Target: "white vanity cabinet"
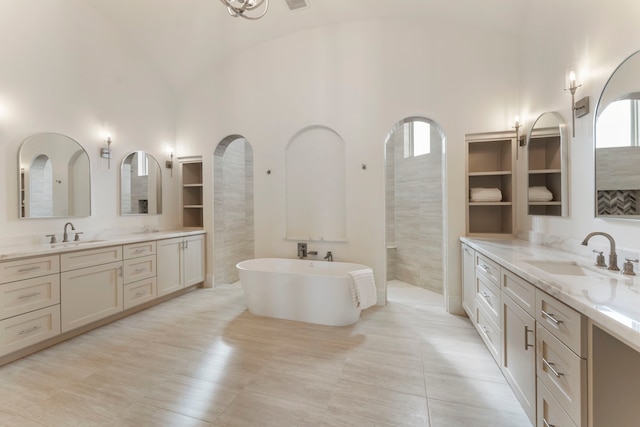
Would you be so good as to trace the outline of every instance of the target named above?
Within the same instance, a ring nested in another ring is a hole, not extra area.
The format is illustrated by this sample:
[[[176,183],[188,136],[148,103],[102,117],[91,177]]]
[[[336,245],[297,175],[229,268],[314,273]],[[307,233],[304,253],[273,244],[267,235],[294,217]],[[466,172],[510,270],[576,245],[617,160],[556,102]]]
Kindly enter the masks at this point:
[[[138,239],[128,236],[120,242],[116,240],[104,246],[88,242],[89,247],[78,244],[61,245],[59,251],[54,247],[34,247],[42,256],[31,256],[27,253],[11,254],[11,258],[0,262],[0,366],[48,346],[82,333],[92,328],[123,317],[161,301],[157,298],[203,282],[205,274],[205,233],[179,231],[166,233],[164,240],[159,233],[154,240]]]
[[[536,291],[537,349],[537,371],[538,383],[546,387],[540,391],[548,394],[545,405],[560,406],[577,427],[587,427],[587,318],[561,302],[541,291]],[[537,425],[553,424],[543,416],[540,420]]]
[[[535,320],[533,316],[535,307],[535,287],[507,270],[503,268],[501,286],[502,295],[503,343],[502,372],[532,423],[535,424],[536,418],[536,353],[535,349],[536,337]]]
[[[202,282],[204,278],[204,235],[201,234],[184,237],[160,240],[157,241],[157,257],[158,261],[157,274],[157,290],[158,296],[166,295],[186,287]]]
[[[462,242],[463,305],[488,349],[496,361],[532,424],[541,427],[587,427],[587,318],[546,293],[486,255]],[[470,310],[471,304],[468,297],[472,292],[474,296],[475,311]]]
[[[123,308],[126,310],[156,298],[157,294],[156,272],[157,268],[156,257],[156,250],[157,246],[155,241],[150,241],[126,245],[123,246],[124,294]]]
[[[123,275],[122,246],[107,247],[60,254],[62,271],[61,276],[61,324],[62,332],[66,332],[123,311]]]
[[[475,252],[476,251],[463,243],[461,244],[462,264],[462,279],[463,283],[462,292],[462,301],[463,307],[469,317],[474,324],[477,322],[476,317],[476,307],[475,300],[476,296],[475,279],[475,265],[476,263]]]
[[[500,267],[494,262],[482,255],[476,253],[475,260],[475,280],[476,328],[497,363],[500,364],[502,356],[502,330],[501,307],[501,296],[499,284],[500,271]]]
[[[20,259],[0,263],[0,356],[5,355],[56,336],[60,334],[60,304],[59,255]]]

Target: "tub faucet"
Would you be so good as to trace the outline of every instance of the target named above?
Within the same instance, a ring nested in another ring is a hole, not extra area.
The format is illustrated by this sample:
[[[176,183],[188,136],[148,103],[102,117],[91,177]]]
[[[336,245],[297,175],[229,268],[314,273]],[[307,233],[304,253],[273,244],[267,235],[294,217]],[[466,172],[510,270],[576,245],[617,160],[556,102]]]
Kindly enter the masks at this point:
[[[69,241],[68,236],[67,226],[71,226],[71,230],[73,230],[74,232],[75,228],[74,226],[71,222],[67,222],[64,226],[64,230],[62,243],[63,242],[67,242]]]
[[[305,243],[299,243],[298,242],[297,247],[298,258],[302,259],[306,257],[307,255],[307,244]]]
[[[587,235],[582,242],[582,245],[587,246],[588,242],[590,238],[596,235],[600,235],[605,237],[609,240],[610,244],[609,265],[606,269],[613,271],[619,271],[617,263],[617,256],[615,248],[615,242],[612,236],[607,233],[603,232],[592,232]]]
[[[329,250],[324,258],[326,260],[330,262],[334,261],[333,260],[332,252],[330,251]]]

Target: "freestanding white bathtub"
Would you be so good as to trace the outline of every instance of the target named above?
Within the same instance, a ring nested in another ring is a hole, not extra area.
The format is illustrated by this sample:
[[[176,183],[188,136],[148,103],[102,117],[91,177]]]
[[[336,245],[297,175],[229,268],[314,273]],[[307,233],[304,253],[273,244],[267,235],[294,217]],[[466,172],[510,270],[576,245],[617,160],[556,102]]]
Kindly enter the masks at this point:
[[[256,315],[333,326],[343,326],[355,323],[359,318],[361,310],[355,307],[352,300],[348,272],[368,268],[367,266],[353,263],[314,261],[299,259],[263,258],[248,260],[238,263],[237,267],[246,305],[249,311]]]

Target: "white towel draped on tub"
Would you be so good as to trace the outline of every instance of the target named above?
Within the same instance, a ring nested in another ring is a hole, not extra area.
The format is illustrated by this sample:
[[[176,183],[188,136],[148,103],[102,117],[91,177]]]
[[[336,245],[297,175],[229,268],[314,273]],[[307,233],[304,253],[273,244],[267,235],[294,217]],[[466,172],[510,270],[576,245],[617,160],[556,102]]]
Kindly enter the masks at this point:
[[[366,269],[362,269],[349,272],[348,274],[351,284],[351,293],[353,302],[355,307],[363,310],[376,304],[377,300],[377,294],[374,279],[373,271],[370,267]]]

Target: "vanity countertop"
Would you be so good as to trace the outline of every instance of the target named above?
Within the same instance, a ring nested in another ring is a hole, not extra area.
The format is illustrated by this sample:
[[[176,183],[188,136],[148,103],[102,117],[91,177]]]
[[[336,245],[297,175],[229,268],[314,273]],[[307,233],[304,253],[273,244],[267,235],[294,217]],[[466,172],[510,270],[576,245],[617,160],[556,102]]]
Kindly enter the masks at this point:
[[[0,261],[7,261],[21,258],[46,255],[52,255],[60,253],[118,245],[121,245],[153,240],[167,239],[177,237],[182,237],[191,235],[204,234],[205,230],[169,230],[165,231],[141,232],[125,234],[116,234],[105,236],[101,236],[75,242],[57,243],[53,244],[45,243],[36,243],[20,245],[0,245]]]
[[[496,261],[504,267],[591,319],[596,325],[612,334],[640,353],[640,277],[623,275],[619,272],[610,272],[603,268],[595,267],[593,261],[579,255],[524,240],[486,239],[460,237],[461,241],[477,251]],[[585,270],[582,275],[552,274],[534,265],[537,261],[543,267],[560,262],[573,263]]]

